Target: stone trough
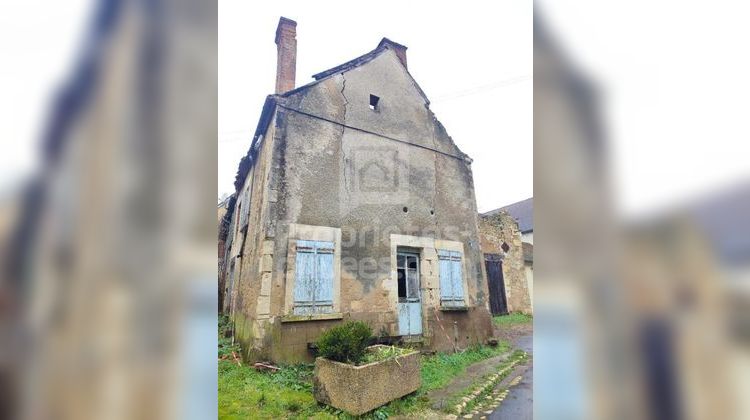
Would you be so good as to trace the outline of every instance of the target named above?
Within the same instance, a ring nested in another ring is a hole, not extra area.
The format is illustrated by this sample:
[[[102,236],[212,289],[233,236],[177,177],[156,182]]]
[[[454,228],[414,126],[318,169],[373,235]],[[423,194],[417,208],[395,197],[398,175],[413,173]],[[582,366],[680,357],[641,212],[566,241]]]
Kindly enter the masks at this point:
[[[374,362],[364,365],[358,366],[334,361],[320,357],[316,358],[313,379],[314,387],[313,392],[317,401],[334,407],[354,415],[360,415],[379,407],[391,401],[416,391],[421,384],[419,351],[413,351],[387,360]],[[389,347],[381,345],[376,345],[368,348]]]

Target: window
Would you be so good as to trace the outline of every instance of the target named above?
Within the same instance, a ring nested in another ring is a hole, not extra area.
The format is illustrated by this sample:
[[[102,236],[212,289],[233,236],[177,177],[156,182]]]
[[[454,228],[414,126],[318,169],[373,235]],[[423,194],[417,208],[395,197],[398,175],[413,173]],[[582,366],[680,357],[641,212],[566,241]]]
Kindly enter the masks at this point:
[[[419,300],[419,255],[415,253],[398,252],[397,257],[398,292],[398,298],[399,302],[411,302]]]
[[[462,269],[462,256],[460,252],[456,251],[438,250],[440,282],[441,306],[465,306],[464,296]]]
[[[333,284],[334,270],[333,266],[334,248],[334,242],[298,240],[296,246],[296,270],[294,290],[294,306],[293,313],[303,315],[333,312]]]
[[[380,97],[370,94],[370,101],[369,106],[371,110],[377,110]]]

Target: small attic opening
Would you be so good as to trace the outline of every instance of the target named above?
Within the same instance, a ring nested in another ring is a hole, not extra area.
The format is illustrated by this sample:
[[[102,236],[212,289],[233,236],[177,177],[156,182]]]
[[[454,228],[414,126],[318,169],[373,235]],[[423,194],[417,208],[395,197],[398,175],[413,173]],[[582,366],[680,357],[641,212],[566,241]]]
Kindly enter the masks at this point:
[[[377,111],[378,109],[378,104],[380,99],[378,96],[371,94],[370,93],[369,104],[369,108],[372,110]]]

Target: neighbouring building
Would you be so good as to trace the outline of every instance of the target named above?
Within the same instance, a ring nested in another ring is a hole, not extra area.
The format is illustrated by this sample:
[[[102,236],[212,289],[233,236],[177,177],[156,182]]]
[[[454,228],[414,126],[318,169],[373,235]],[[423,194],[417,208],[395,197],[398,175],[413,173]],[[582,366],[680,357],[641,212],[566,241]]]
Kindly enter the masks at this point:
[[[499,213],[503,211],[507,212],[518,224],[518,228],[521,234],[522,242],[532,244],[533,246],[533,197],[484,213],[483,216],[491,216]]]
[[[480,226],[480,232],[482,236],[482,250],[485,254],[488,276],[491,310],[494,315],[512,312],[533,313],[533,197],[520,201],[479,215],[483,222]],[[504,243],[506,247],[513,247],[506,250],[500,248]]]
[[[517,221],[506,210],[501,211],[497,210],[480,215],[480,237],[481,249],[484,255],[490,299],[490,308],[493,315],[499,315],[514,312],[529,314],[533,313],[532,302],[532,244],[522,242],[522,235]]]
[[[384,38],[374,50],[341,65],[314,75],[311,83],[295,89],[296,55],[296,22],[281,17],[275,39],[278,48],[276,93],[267,97],[249,151],[240,162],[235,184],[235,201],[228,207],[225,256],[226,294],[224,309],[234,321],[234,332],[247,358],[280,361],[311,360],[310,348],[321,332],[347,319],[367,321],[382,338],[412,342],[433,350],[455,350],[488,340],[492,331],[483,256],[480,250],[477,213],[470,158],[460,150],[430,109],[430,102],[407,69],[406,47]]]

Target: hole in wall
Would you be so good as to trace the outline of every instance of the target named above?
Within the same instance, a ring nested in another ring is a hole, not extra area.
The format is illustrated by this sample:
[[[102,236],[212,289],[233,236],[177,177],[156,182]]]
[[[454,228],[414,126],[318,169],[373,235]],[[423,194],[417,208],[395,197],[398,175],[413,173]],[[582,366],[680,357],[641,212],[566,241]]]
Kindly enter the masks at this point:
[[[435,214],[434,210],[430,210],[430,214],[433,215]]]
[[[377,110],[378,108],[378,104],[380,99],[378,96],[370,94],[370,97],[369,106],[371,110]]]
[[[408,212],[408,207],[404,206],[403,208],[403,212],[406,213]]]

